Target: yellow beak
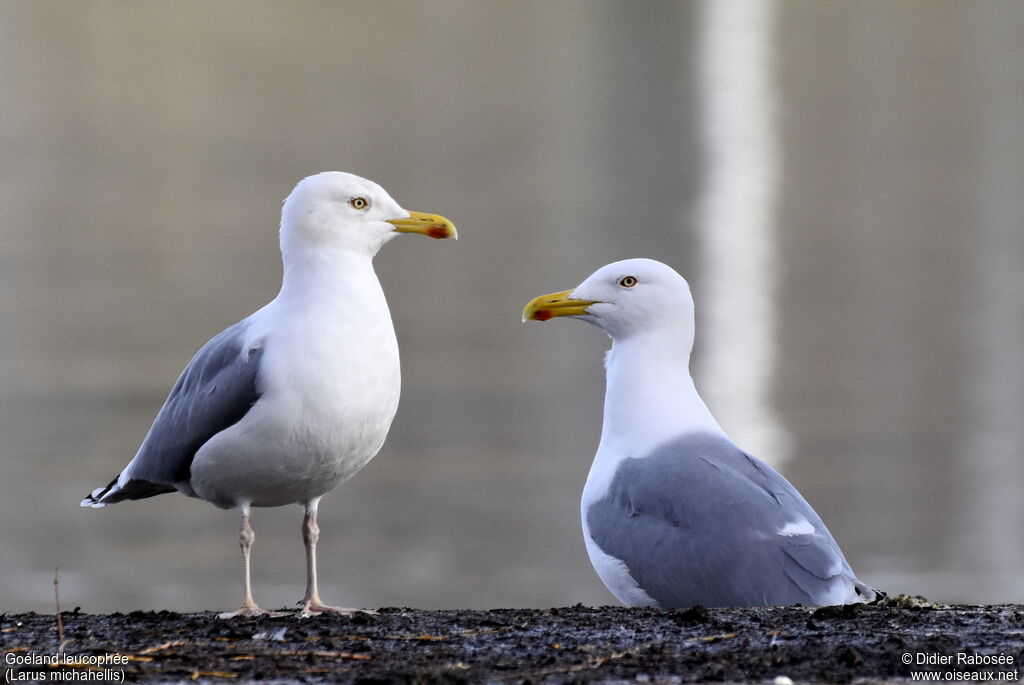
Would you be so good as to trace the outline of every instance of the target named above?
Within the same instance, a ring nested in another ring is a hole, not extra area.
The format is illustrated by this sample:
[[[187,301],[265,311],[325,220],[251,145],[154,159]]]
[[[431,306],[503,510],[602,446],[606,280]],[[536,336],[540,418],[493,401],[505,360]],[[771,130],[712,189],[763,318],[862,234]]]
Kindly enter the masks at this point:
[[[458,238],[457,230],[450,220],[438,215],[409,211],[409,218],[389,220],[396,228],[396,232],[405,233],[415,233],[428,236],[437,239]]]
[[[568,290],[560,292],[542,295],[529,302],[523,310],[523,321],[531,320],[546,321],[552,318],[562,316],[579,316],[587,313],[587,308],[595,303],[595,301],[573,299],[569,297],[573,291]]]

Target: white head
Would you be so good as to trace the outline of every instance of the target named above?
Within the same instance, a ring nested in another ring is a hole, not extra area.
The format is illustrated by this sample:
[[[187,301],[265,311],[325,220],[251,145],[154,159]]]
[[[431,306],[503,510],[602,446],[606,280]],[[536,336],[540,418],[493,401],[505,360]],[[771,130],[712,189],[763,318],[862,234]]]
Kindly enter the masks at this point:
[[[647,259],[631,259],[610,264],[599,269],[573,290],[543,295],[530,302],[524,309],[523,320],[546,320],[561,316],[578,318],[602,328],[613,340],[612,348],[605,361],[607,380],[603,432],[595,469],[604,454],[616,464],[623,454],[655,447],[690,430],[724,435],[697,392],[688,368],[694,337],[694,307],[688,284],[676,271],[662,263]]]
[[[451,222],[441,216],[406,211],[378,184],[349,173],[330,171],[310,176],[299,182],[284,202],[280,231],[281,249],[287,264],[292,255],[333,248],[371,257],[387,242],[403,232],[414,232],[436,238],[457,238],[457,233]]]
[[[651,259],[630,259],[609,264],[599,269],[574,289],[537,297],[524,308],[523,319],[544,321],[559,316],[569,316],[582,319],[601,328],[615,341],[622,341],[638,335],[655,334],[661,337],[667,335],[674,344],[684,344],[688,353],[693,341],[694,323],[694,305],[688,284],[685,279],[669,266]]]

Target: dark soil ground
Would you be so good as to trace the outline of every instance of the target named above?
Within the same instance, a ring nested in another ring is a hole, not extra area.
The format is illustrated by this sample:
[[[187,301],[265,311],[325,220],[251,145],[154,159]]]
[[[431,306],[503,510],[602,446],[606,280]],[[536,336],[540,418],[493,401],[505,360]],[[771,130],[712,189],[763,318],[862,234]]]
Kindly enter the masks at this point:
[[[120,662],[97,667],[79,663],[52,666],[33,662],[53,657],[59,643],[55,615],[0,615],[0,633],[6,681],[54,680],[231,681],[402,683],[484,682],[539,683],[592,682],[786,682],[781,675],[796,681],[831,682],[910,680],[917,673],[932,673],[941,680],[1017,681],[1024,670],[1024,605],[938,606],[900,596],[871,606],[661,610],[575,607],[544,610],[434,611],[385,608],[375,615],[219,619],[212,613],[137,612],[99,616],[67,611],[61,615],[67,660],[118,654]],[[1001,656],[1002,663],[961,663],[974,655]]]

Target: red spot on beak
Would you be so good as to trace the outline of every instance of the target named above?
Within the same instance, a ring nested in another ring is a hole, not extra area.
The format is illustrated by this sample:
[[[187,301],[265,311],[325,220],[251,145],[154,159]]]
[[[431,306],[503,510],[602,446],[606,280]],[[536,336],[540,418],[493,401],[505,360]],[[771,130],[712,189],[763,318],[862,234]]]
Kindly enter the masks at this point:
[[[443,226],[439,225],[431,225],[427,230],[427,235],[432,238],[437,239],[443,239],[449,237],[449,233],[447,229]]]
[[[534,313],[533,318],[539,321],[546,321],[552,318],[552,312],[549,310],[539,310]]]

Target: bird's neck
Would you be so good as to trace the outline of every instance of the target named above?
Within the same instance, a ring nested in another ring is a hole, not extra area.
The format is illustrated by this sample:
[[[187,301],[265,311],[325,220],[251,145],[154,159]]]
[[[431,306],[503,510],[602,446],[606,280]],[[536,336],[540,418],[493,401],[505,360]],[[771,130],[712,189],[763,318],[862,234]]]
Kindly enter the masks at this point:
[[[281,289],[276,299],[279,304],[290,310],[320,310],[325,309],[344,310],[363,309],[387,312],[386,302],[370,256],[348,251],[322,248],[302,252],[292,251],[286,255]]]
[[[617,453],[642,453],[684,433],[705,432],[725,435],[696,390],[689,368],[690,339],[673,336],[636,335],[622,340],[614,341],[606,359],[606,390],[601,449],[609,448]]]
[[[289,299],[306,299],[323,294],[343,293],[352,283],[361,282],[378,283],[371,257],[331,248],[321,248],[300,251],[294,250],[287,254],[284,261],[284,270],[280,298]]]

